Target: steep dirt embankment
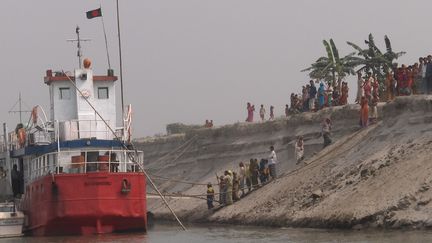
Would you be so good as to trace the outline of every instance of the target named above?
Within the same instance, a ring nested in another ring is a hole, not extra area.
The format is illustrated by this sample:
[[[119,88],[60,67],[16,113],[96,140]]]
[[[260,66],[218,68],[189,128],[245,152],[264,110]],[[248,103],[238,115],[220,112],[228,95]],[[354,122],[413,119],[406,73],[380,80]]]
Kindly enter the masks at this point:
[[[214,172],[235,167],[238,162],[253,157],[266,157],[268,145],[275,145],[280,160],[280,169],[285,172],[281,177],[257,190],[232,205],[213,212],[206,209],[205,201],[198,199],[171,199],[170,203],[182,220],[262,225],[285,226],[358,228],[363,227],[427,227],[432,226],[432,189],[432,165],[431,161],[432,139],[432,97],[400,97],[395,101],[383,106],[380,114],[383,118],[379,123],[364,129],[358,129],[358,107],[354,106],[325,110],[314,114],[301,114],[288,119],[260,124],[240,124],[223,128],[200,131],[183,137],[184,141],[190,141],[190,147],[171,163],[162,160],[152,165],[152,161],[166,152],[147,151],[148,167],[167,177],[204,182],[215,182]],[[334,122],[334,144],[321,150],[322,138],[317,138],[319,131],[319,122],[326,116],[330,116]],[[296,135],[303,135],[306,139],[306,164],[296,166],[293,159],[293,143]],[[165,183],[166,188],[188,194],[200,194],[206,191],[204,186],[175,186],[171,183]],[[171,218],[159,199],[149,199],[149,208],[160,218]],[[142,144],[145,151],[154,143]]]

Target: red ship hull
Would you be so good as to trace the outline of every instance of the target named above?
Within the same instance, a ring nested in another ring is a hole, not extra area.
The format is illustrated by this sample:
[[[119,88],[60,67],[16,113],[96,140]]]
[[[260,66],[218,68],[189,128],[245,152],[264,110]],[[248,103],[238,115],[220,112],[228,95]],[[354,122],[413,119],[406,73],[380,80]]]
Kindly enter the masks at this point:
[[[25,192],[22,208],[28,218],[25,229],[27,233],[40,236],[44,235],[97,234],[136,230],[146,230],[147,217],[146,198],[146,181],[143,173],[117,173],[97,172],[84,174],[59,174],[46,176],[28,185]]]

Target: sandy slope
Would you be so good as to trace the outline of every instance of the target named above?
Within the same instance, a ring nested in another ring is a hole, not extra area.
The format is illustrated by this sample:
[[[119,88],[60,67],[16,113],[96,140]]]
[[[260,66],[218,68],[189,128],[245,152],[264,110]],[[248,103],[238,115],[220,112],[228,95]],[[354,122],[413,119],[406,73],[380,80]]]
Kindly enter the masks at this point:
[[[383,119],[377,124],[364,129],[358,129],[358,107],[354,106],[327,110],[314,114],[304,114],[272,122],[248,125],[240,124],[217,129],[199,131],[195,134],[189,134],[182,139],[194,138],[193,145],[177,158],[173,155],[167,156],[168,161],[157,161],[152,166],[154,159],[168,151],[154,150],[154,142],[141,144],[144,149],[151,147],[153,152],[147,151],[149,162],[148,167],[172,178],[178,178],[203,182],[214,181],[214,172],[230,168],[235,168],[234,164],[252,157],[263,157],[267,155],[267,147],[271,144],[275,145],[280,161],[280,167],[284,174],[278,179],[253,192],[235,204],[213,212],[206,209],[205,201],[197,199],[171,199],[170,202],[183,220],[282,226],[359,228],[364,227],[432,227],[432,189],[432,165],[431,161],[432,139],[432,97],[418,96],[416,97],[401,97],[393,102],[383,106],[381,112]],[[319,123],[325,116],[331,116],[334,121],[334,144],[321,150],[322,139],[317,137],[319,130]],[[293,160],[293,144],[295,136],[302,134],[306,139],[307,165],[296,166]],[[206,191],[203,186],[188,186],[165,182],[165,189],[190,194],[200,194]],[[156,199],[149,199],[149,208],[159,217],[170,218],[165,207]],[[171,143],[164,141],[164,147]]]

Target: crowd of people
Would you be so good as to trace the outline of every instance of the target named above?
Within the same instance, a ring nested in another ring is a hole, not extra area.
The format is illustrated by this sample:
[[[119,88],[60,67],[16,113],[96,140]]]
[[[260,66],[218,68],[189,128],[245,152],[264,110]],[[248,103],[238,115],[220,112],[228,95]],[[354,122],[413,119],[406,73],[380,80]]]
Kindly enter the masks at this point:
[[[263,158],[258,162],[258,158],[253,158],[248,162],[240,162],[237,171],[227,170],[220,176],[216,175],[219,189],[219,202],[221,206],[225,206],[233,204],[233,202],[237,201],[248,193],[277,178],[277,167],[278,161],[274,146],[270,146],[270,153],[267,158]],[[330,118],[325,118],[321,124],[321,133],[324,140],[323,147],[329,146],[332,142],[330,135],[331,134],[332,124]],[[302,136],[299,136],[294,144],[294,148],[296,163],[297,164],[304,160],[304,141]],[[208,209],[214,208],[213,202],[215,201],[215,191],[212,184],[208,182],[207,189],[207,203]]]
[[[277,171],[276,167],[277,163],[277,157],[273,146],[270,146],[270,155],[266,158],[262,158],[258,163],[258,159],[253,158],[248,162],[240,162],[237,171],[228,170],[224,171],[224,175],[218,176],[216,175],[218,181],[219,191],[219,202],[221,206],[225,206],[233,204],[233,202],[237,201],[251,191],[256,189],[270,181],[276,179],[277,175]],[[207,186],[207,203],[208,209],[212,209],[214,207],[213,203],[215,200],[215,191],[212,184],[210,182]]]
[[[432,94],[432,55],[419,58],[419,62],[408,66],[404,64],[399,67],[396,64],[393,69],[387,72],[385,82],[380,84],[377,77],[369,72],[357,71],[357,93],[355,102],[360,105],[360,127],[366,127],[372,123],[376,123],[378,116],[378,111],[377,107],[380,97],[388,101],[392,101],[397,96],[403,96],[415,94]],[[271,146],[269,158],[259,160],[257,159],[250,159],[250,163],[240,162],[239,167],[237,172],[229,170],[225,171],[223,176],[217,177],[219,189],[219,203],[223,206],[229,205],[238,200],[249,192],[257,188],[271,180],[276,178],[276,168],[277,160],[273,145]],[[348,98],[349,88],[347,82],[343,81],[338,89],[333,89],[332,85],[328,85],[321,81],[316,81],[310,80],[309,84],[303,86],[301,94],[296,94],[292,93],[290,99],[291,104],[285,106],[285,116],[301,112],[312,111],[316,111],[327,107],[345,105],[348,103]],[[321,124],[321,134],[323,138],[323,147],[329,146],[332,142],[331,136],[332,124],[330,118],[325,118]],[[297,164],[304,160],[304,141],[302,136],[299,136],[294,146],[295,158]],[[215,199],[215,192],[211,183],[209,183],[207,193],[207,203],[209,209],[213,208],[213,202]],[[255,106],[249,102],[247,104],[247,115],[246,122],[253,122],[254,118]],[[262,103],[259,110],[260,121],[265,121],[267,112]],[[271,105],[268,120],[274,120],[275,117],[274,106]]]
[[[327,84],[322,81],[315,82],[311,79],[308,85],[302,86],[301,94],[297,94],[291,93],[290,100],[290,105],[288,113],[297,113],[311,111],[315,111],[328,107],[342,105],[346,105],[348,102],[348,96],[349,90],[347,82],[341,82],[340,92],[338,89],[333,89],[332,85]],[[318,82],[320,87],[315,86]]]
[[[385,80],[380,84],[376,76],[369,72],[358,71],[357,93],[355,102],[361,106],[361,126],[367,126],[366,120],[375,121],[377,117],[376,106],[380,99],[391,101],[397,96],[405,96],[415,94],[432,94],[432,55],[425,57],[420,57],[418,62],[411,65],[401,65],[395,64],[392,70],[388,70]],[[339,88],[335,88],[331,85],[321,81],[310,80],[308,85],[303,86],[300,94],[291,93],[290,100],[290,105],[286,104],[285,109],[285,116],[302,112],[312,111],[316,111],[326,107],[345,105],[348,103],[349,89],[347,82],[342,81]],[[254,118],[255,106],[248,102],[247,107],[248,116],[245,122],[253,122]],[[259,113],[261,121],[265,121],[266,111],[262,104]],[[274,107],[270,105],[270,114],[268,120],[274,120]],[[366,100],[368,106],[366,110]],[[366,114],[371,116],[366,118]]]

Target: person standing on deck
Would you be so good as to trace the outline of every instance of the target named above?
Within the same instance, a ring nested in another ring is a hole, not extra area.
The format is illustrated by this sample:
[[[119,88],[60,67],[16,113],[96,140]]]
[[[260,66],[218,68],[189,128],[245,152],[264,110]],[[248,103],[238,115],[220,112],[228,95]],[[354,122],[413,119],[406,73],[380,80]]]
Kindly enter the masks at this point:
[[[276,165],[277,163],[277,158],[276,154],[274,150],[274,146],[270,146],[269,164],[270,176],[273,178],[271,179],[276,179],[277,175]]]
[[[288,104],[286,104],[285,111],[285,116],[288,117],[289,115],[289,108]]]
[[[21,182],[20,177],[20,173],[17,169],[17,165],[15,163],[11,172],[12,189],[14,198],[15,197],[17,197],[20,193]]]
[[[266,112],[264,107],[263,104],[261,104],[260,111],[259,110],[261,121],[264,121],[265,119],[265,112]]]

